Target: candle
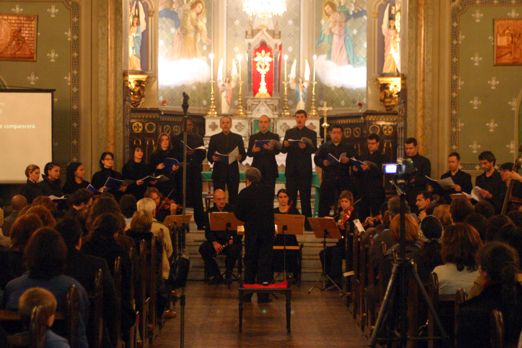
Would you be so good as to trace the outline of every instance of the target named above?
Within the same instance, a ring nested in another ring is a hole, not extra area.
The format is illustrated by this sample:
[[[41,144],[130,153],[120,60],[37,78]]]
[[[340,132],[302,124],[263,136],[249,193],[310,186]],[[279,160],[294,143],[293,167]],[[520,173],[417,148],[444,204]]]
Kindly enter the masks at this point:
[[[210,64],[210,80],[213,81],[213,68],[214,54],[212,53],[209,54]]]
[[[287,65],[288,55],[285,54],[284,57],[284,81],[287,82]]]
[[[317,81],[316,80],[316,65],[317,55],[314,54],[313,57],[313,82]]]
[[[242,56],[241,54],[237,54],[236,59],[238,63],[238,73],[240,81],[241,81],[241,66]]]

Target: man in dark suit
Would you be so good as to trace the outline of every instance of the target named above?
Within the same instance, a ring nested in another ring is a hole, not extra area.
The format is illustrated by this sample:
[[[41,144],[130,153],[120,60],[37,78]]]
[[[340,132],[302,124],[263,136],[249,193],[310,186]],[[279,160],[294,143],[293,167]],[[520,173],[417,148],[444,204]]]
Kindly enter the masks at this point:
[[[287,154],[285,171],[286,179],[286,186],[291,203],[296,205],[298,191],[301,199],[302,214],[309,218],[312,215],[311,204],[312,164],[311,155],[317,150],[317,136],[316,132],[306,127],[307,113],[303,110],[298,110],[295,114],[296,126],[286,131],[281,152]]]
[[[201,175],[202,169],[202,163],[206,155],[206,151],[204,147],[204,142],[202,136],[194,132],[194,127],[192,119],[187,119],[186,125],[187,137],[187,181],[186,192],[189,203],[191,203],[194,210],[194,217],[198,230],[204,229],[205,221],[202,198],[202,179]],[[183,159],[183,135],[182,133],[172,139],[172,143],[174,146],[176,157],[177,158]],[[180,175],[178,180],[182,180],[182,176]],[[182,187],[180,182],[177,187]]]
[[[238,197],[237,204],[234,210],[236,217],[245,223],[245,283],[267,283],[271,282],[273,278],[272,271],[272,250],[274,230],[273,198],[273,194],[268,192],[259,185],[261,178],[261,172],[256,168],[251,167],[247,169],[245,174],[246,178],[246,188],[242,190]],[[258,303],[271,302],[267,294],[258,294]]]
[[[351,180],[349,173],[349,167],[350,159],[354,154],[352,149],[346,144],[342,142],[342,128],[338,125],[333,125],[330,130],[330,140],[322,144],[319,148],[314,158],[315,164],[323,170],[322,180],[320,188],[319,210],[318,217],[328,216],[333,205],[336,204],[340,193],[345,190],[353,191]]]
[[[220,284],[223,280],[219,268],[215,259],[215,255],[222,254],[226,255],[226,281],[230,283],[232,273],[240,254],[241,244],[236,232],[232,231],[228,233],[225,231],[211,231],[210,228],[208,214],[215,212],[233,212],[232,206],[226,203],[226,195],[223,190],[218,189],[214,191],[214,206],[208,210],[206,215],[205,232],[206,241],[201,244],[199,250],[205,264],[205,270],[209,278],[210,284]]]
[[[455,185],[450,189],[442,192],[442,202],[448,203],[452,202],[451,201],[450,195],[458,193],[471,193],[472,188],[472,184],[471,175],[465,172],[460,169],[460,154],[457,152],[451,152],[448,156],[448,171],[441,175],[441,179],[450,178],[452,179]]]
[[[495,208],[496,214],[500,213],[505,195],[506,189],[506,185],[502,180],[500,173],[495,169],[496,159],[494,155],[491,151],[484,151],[479,154],[479,163],[481,168],[484,172],[476,178],[475,185],[481,188],[480,193],[484,199],[490,202]]]
[[[117,322],[117,316],[120,299],[117,295],[114,281],[106,261],[101,258],[85,254],[80,251],[82,240],[81,242],[82,228],[78,221],[72,218],[66,218],[57,224],[56,229],[62,236],[68,249],[68,251],[65,274],[70,276],[77,280],[84,287],[88,294],[93,294],[95,289],[95,276],[100,268],[102,272],[103,302],[104,337],[104,347],[109,347],[111,342],[117,342],[116,331],[113,323]],[[93,323],[89,323],[87,327],[88,338],[93,336],[88,333],[94,330]]]
[[[251,136],[249,140],[248,150],[247,155],[253,157],[252,167],[258,168],[262,175],[261,184],[268,188],[273,193],[275,189],[275,185],[278,174],[278,169],[275,157],[280,151],[279,137],[276,133],[270,132],[270,120],[268,116],[262,115],[259,119],[259,132]]]
[[[356,178],[356,182],[357,194],[361,200],[359,204],[358,215],[362,222],[368,217],[378,215],[385,200],[385,193],[383,183],[383,175],[382,166],[387,162],[387,158],[382,152],[380,146],[380,137],[376,134],[370,134],[367,139],[367,148],[368,152],[359,158],[364,164],[352,167]]]
[[[232,121],[229,116],[223,116],[220,120],[220,125],[222,132],[211,136],[208,149],[207,158],[210,163],[214,165],[212,175],[214,189],[220,189],[225,190],[225,186],[228,190],[230,204],[234,205],[238,193],[239,181],[239,163],[246,157],[243,140],[241,135],[231,132]],[[228,157],[223,156],[228,154],[237,147],[239,154],[236,160],[229,164]]]
[[[413,212],[417,213],[416,202],[417,195],[421,192],[424,191],[427,183],[426,176],[431,176],[431,164],[429,159],[423,156],[418,153],[418,144],[416,139],[412,137],[406,139],[404,147],[406,158],[411,160],[413,163],[414,171],[408,179],[407,191],[408,203]]]

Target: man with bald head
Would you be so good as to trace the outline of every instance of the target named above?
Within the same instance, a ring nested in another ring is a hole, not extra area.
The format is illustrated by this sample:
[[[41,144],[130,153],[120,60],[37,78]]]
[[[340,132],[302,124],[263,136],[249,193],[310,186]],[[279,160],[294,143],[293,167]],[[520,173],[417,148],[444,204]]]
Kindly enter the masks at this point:
[[[2,227],[3,233],[8,236],[11,227],[18,216],[19,212],[26,207],[28,203],[27,198],[22,195],[18,194],[11,197],[11,213],[4,218],[4,223]]]
[[[212,177],[214,189],[228,190],[230,204],[234,204],[237,197],[239,185],[239,163],[245,159],[246,155],[244,147],[243,138],[238,134],[231,132],[232,120],[229,116],[225,116],[220,119],[220,127],[223,131],[210,137],[207,158],[209,163],[213,164],[213,168]],[[219,156],[217,153],[227,155],[237,147],[239,151],[239,156],[237,160],[229,164],[227,157]]]
[[[252,167],[258,168],[262,175],[261,182],[260,184],[266,187],[273,195],[275,188],[275,183],[278,176],[278,167],[275,157],[280,151],[280,140],[278,135],[270,131],[270,118],[266,115],[262,115],[259,119],[259,132],[251,136],[249,140],[248,150],[247,155],[253,157]]]
[[[224,281],[215,259],[215,255],[222,254],[226,255],[226,281],[230,282],[233,269],[239,257],[241,244],[236,232],[216,231],[210,231],[209,214],[215,212],[233,212],[232,206],[226,203],[226,193],[221,189],[216,189],[213,194],[214,198],[214,206],[208,210],[206,215],[205,232],[206,241],[201,244],[199,250],[205,264],[205,271],[211,284],[218,284]]]

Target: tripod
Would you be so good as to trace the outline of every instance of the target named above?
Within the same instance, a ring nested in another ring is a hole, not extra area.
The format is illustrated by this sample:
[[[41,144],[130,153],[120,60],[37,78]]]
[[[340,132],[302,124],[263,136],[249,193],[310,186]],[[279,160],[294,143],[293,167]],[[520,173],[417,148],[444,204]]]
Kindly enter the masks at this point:
[[[315,287],[321,291],[327,290],[334,287],[338,290],[341,296],[343,296],[347,293],[326,273],[326,249],[327,251],[326,243],[326,239],[328,235],[328,231],[325,227],[323,234],[322,245],[323,245],[322,270],[320,278],[316,282],[316,284],[321,284],[321,287],[314,285],[307,291],[309,295]],[[327,287],[327,281],[330,281],[331,286]]]
[[[400,229],[399,256],[394,262],[391,276],[379,311],[374,329],[371,336],[369,346],[374,348],[378,342],[385,342],[390,343],[398,338],[386,332],[382,332],[387,324],[393,324],[392,314],[397,315],[400,319],[400,342],[399,347],[406,347],[408,340],[423,341],[427,341],[442,340],[445,344],[450,345],[450,340],[441,323],[438,315],[427,293],[417,272],[414,262],[406,257],[405,252],[405,219],[406,193],[401,189],[396,181],[389,181],[395,188],[400,198]],[[434,319],[436,326],[440,333],[440,336],[426,337],[408,337],[407,298],[407,279],[412,276],[430,313]],[[399,300],[398,312],[393,312],[393,301],[397,299]]]

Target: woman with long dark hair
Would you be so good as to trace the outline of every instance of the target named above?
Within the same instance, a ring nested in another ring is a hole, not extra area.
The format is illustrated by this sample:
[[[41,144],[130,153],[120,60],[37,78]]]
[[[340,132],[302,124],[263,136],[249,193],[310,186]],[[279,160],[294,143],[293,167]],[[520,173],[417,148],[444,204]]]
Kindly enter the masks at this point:
[[[71,194],[75,192],[80,189],[85,188],[89,185],[89,182],[85,180],[85,170],[84,165],[80,162],[74,161],[69,163],[66,169],[66,181],[63,187],[63,192],[66,194]]]
[[[492,310],[499,310],[503,313],[504,333],[504,343],[506,347],[516,347],[522,328],[522,285],[516,280],[519,273],[519,257],[514,249],[507,244],[500,242],[490,242],[480,249],[477,256],[477,261],[481,275],[486,279],[486,284],[480,295],[466,302],[460,307],[457,334],[458,347],[471,347],[475,348],[490,347],[491,317]]]
[[[96,172],[93,176],[91,182],[94,187],[102,192],[108,192],[114,195],[118,198],[121,194],[121,192],[125,192],[127,185],[125,184],[121,185],[118,189],[111,188],[106,186],[107,179],[111,177],[118,180],[122,180],[122,176],[120,172],[114,170],[114,154],[111,152],[103,152],[100,157],[99,163],[100,167],[100,171]]]
[[[289,250],[284,251],[282,250],[276,250],[273,254],[273,261],[272,266],[274,272],[284,272],[284,267],[286,264],[286,271],[291,272],[297,275],[299,265],[298,252]],[[300,213],[298,210],[290,200],[286,189],[280,189],[277,193],[278,207],[274,209],[274,214],[292,214],[299,215]],[[295,235],[288,235],[276,234],[274,240],[274,246],[298,246],[298,242]],[[283,258],[286,253],[286,260]]]
[[[158,138],[157,147],[155,151],[151,154],[150,163],[155,175],[163,175],[170,179],[169,180],[158,183],[157,187],[164,197],[174,198],[175,200],[179,202],[181,198],[180,186],[178,178],[181,178],[179,163],[183,160],[176,157],[176,153],[172,146],[169,135],[165,133],[161,133]],[[172,159],[176,159],[178,163],[173,162]]]
[[[133,153],[133,157],[126,163],[122,169],[122,175],[124,179],[133,181],[128,187],[126,192],[133,195],[137,200],[143,198],[144,193],[148,185],[143,179],[145,177],[152,174],[152,170],[149,165],[144,162],[144,154],[143,149],[139,146],[135,146]]]

